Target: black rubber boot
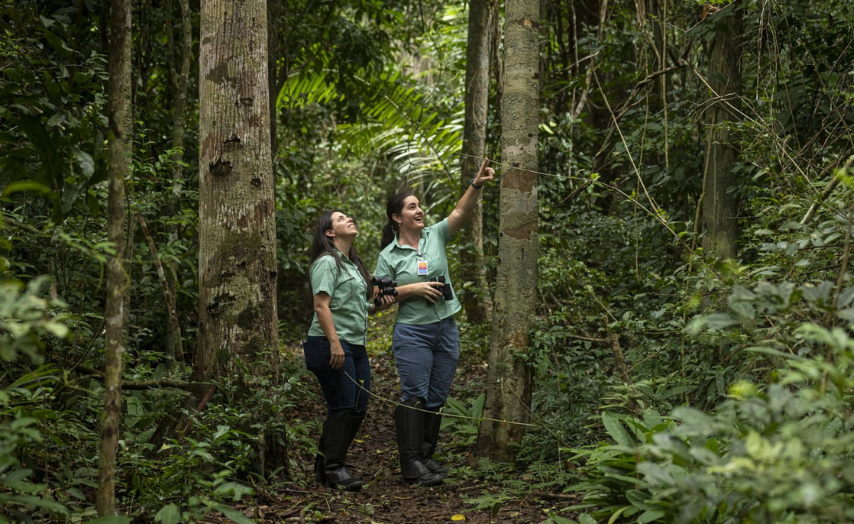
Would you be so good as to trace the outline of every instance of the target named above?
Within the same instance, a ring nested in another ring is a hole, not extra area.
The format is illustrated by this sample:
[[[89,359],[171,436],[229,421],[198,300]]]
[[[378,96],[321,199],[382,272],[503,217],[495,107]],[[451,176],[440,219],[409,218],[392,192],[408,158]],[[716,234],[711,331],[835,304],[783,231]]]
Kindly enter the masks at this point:
[[[364,413],[360,413],[353,410],[353,415],[351,425],[348,448],[353,441],[356,437],[359,430],[365,418]]]
[[[323,473],[325,486],[340,488],[349,491],[356,491],[362,488],[362,481],[350,474],[345,465],[345,458],[353,433],[353,418],[354,411],[350,409],[333,411],[324,423],[323,433],[321,437],[323,457]]]
[[[316,454],[315,458],[314,467],[314,471],[315,481],[320,484],[325,484],[325,478],[324,461],[322,453],[322,441],[319,441],[318,448],[320,452]]]
[[[423,401],[419,399],[412,399],[396,407],[395,414],[395,423],[398,445],[401,473],[405,482],[426,486],[433,486],[442,483],[442,479],[423,464],[421,457],[423,446],[424,424]]]
[[[431,472],[441,477],[446,476],[450,471],[435,461],[432,457],[436,449],[441,425],[442,415],[440,414],[441,406],[433,408],[426,408],[430,413],[424,413],[424,434],[421,461]]]

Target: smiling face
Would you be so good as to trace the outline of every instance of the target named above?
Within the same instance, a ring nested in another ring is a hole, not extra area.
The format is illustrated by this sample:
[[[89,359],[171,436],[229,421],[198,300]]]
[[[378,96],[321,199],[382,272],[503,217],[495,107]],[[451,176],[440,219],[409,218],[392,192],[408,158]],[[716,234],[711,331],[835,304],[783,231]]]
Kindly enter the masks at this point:
[[[414,196],[409,196],[404,201],[400,214],[394,214],[393,218],[400,226],[401,231],[419,231],[424,228],[424,213],[420,206],[419,200]]]
[[[332,225],[330,229],[326,230],[326,235],[332,238],[341,237],[341,238],[354,237],[359,233],[353,219],[340,212],[335,211],[330,217]]]

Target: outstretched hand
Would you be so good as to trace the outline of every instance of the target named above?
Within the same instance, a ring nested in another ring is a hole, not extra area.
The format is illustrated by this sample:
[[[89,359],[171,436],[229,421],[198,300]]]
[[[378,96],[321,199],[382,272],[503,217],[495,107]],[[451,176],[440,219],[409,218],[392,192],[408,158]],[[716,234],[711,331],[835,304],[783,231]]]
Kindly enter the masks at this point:
[[[490,181],[494,180],[495,171],[492,168],[488,167],[489,159],[485,158],[483,163],[473,182],[476,185],[482,185],[486,181]]]

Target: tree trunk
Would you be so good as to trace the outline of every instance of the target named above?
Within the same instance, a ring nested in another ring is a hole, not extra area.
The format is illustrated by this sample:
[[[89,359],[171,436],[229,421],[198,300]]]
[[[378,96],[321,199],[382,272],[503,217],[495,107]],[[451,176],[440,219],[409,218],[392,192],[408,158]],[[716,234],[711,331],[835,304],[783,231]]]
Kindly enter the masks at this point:
[[[105,352],[105,404],[100,426],[99,479],[96,505],[99,516],[113,515],[115,511],[115,468],[121,406],[122,337],[123,327],[123,295],[125,287],[125,276],[122,260],[124,250],[125,180],[130,169],[131,137],[131,0],[113,0],[111,5],[110,28],[108,99],[108,159],[109,163],[108,224],[108,238],[116,247],[116,253],[108,259],[107,274]]]
[[[199,381],[236,374],[250,381],[262,358],[276,369],[277,344],[275,209],[271,154],[267,40],[267,8],[264,0],[202,0],[200,36],[200,123],[199,198],[200,202],[199,301],[199,341],[195,361],[194,380]]]
[[[192,21],[189,0],[179,0],[181,10],[182,28],[182,50],[180,70],[176,71],[173,65],[173,81],[175,89],[173,121],[172,130],[172,147],[176,151],[173,157],[172,193],[168,206],[169,215],[174,216],[181,212],[181,206],[184,180],[182,163],[184,156],[184,145],[185,117],[190,66],[192,59]],[[170,368],[176,363],[183,370],[183,342],[180,330],[174,330],[175,324],[171,321],[167,327],[167,362]],[[178,226],[170,226],[168,238],[170,242],[176,242],[178,235]],[[173,279],[168,279],[169,290],[173,297],[177,297],[177,291],[178,283]],[[167,16],[172,17],[171,9]],[[171,38],[171,26],[169,29]]]
[[[177,203],[176,209],[180,209],[180,201],[183,188],[183,168],[179,165],[183,158],[185,113],[187,97],[187,90],[192,54],[192,21],[189,4],[189,0],[180,0],[182,24],[182,53],[181,66],[176,78],[173,120],[173,133],[172,137],[173,147],[178,150],[174,158],[172,196],[173,202]]]
[[[538,211],[537,190],[538,148],[538,40],[539,0],[508,0],[505,9],[505,87],[502,111],[503,134],[502,157],[505,168],[500,187],[499,259],[490,344],[486,402],[483,417],[502,421],[483,420],[479,429],[477,452],[494,460],[510,461],[515,458],[515,445],[521,442],[525,427],[519,424],[527,421],[531,394],[531,370],[516,357],[527,351],[528,335],[536,305],[538,274]]]
[[[275,167],[275,163],[277,155],[277,109],[276,105],[280,88],[279,80],[278,65],[279,52],[280,48],[279,43],[279,19],[281,8],[281,0],[267,0],[268,20],[268,77],[270,101],[269,107],[270,115],[270,128],[271,154],[273,165],[273,172],[274,178],[276,172]]]
[[[736,1],[715,15],[715,33],[708,50],[708,81],[713,91],[714,103],[710,104],[705,114],[705,134],[707,154],[703,188],[701,199],[702,221],[705,231],[703,245],[705,252],[723,258],[733,258],[736,253],[735,244],[739,234],[738,219],[738,201],[732,191],[737,183],[734,168],[738,154],[730,133],[730,125],[739,118],[735,112],[740,106],[738,98],[741,86],[741,69],[740,62],[743,25],[740,1]]]
[[[465,121],[461,160],[461,184],[463,193],[467,190],[471,180],[476,174],[484,157],[489,87],[490,6],[492,0],[471,0],[468,27],[465,94]],[[491,303],[484,262],[482,228],[482,203],[479,199],[471,215],[471,221],[463,227],[460,233],[460,253],[463,282],[472,282],[463,289],[462,301],[469,321],[478,325],[488,322]]]

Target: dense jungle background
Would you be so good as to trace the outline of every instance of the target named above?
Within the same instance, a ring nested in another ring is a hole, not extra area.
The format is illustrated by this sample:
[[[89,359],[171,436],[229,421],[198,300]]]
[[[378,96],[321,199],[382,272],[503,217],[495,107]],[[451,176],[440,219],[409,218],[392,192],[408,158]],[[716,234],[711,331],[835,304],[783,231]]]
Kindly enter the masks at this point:
[[[0,522],[415,522],[703,522],[714,523],[845,522],[854,520],[854,289],[850,261],[854,205],[854,3],[847,0],[541,0],[530,3],[538,19],[532,77],[537,85],[536,165],[521,166],[505,157],[520,77],[508,73],[512,1],[268,0],[248,40],[267,50],[247,63],[259,73],[251,84],[269,95],[253,121],[269,138],[234,175],[270,193],[265,223],[246,220],[236,237],[216,236],[207,210],[216,208],[220,192],[246,193],[221,186],[233,164],[210,155],[210,130],[230,114],[209,84],[231,75],[210,51],[211,0],[0,0]],[[307,268],[311,229],[322,212],[338,208],[354,216],[361,232],[355,244],[370,272],[376,262],[387,197],[407,188],[419,194],[431,225],[448,215],[483,157],[491,158],[499,180],[485,188],[479,216],[449,249],[453,278],[466,307],[458,316],[462,337],[461,366],[446,412],[440,455],[453,469],[443,488],[418,490],[399,484],[388,400],[396,399],[390,341],[394,310],[372,317],[368,344],[378,382],[373,417],[352,458],[359,466],[381,465],[362,495],[328,492],[314,484],[309,468],[323,410],[314,378],[304,370],[300,346],[312,314]],[[512,173],[525,173],[537,215],[529,234],[536,257],[521,273],[505,272],[498,260],[510,207],[503,198],[518,185]],[[503,374],[524,380],[521,414],[499,416],[522,440],[497,443],[483,439],[492,390]],[[501,307],[514,300],[523,306],[524,336],[507,345]],[[270,278],[263,294],[244,282],[252,271]],[[205,276],[213,263],[225,264],[223,281]],[[263,337],[211,343],[244,331]],[[251,106],[253,94],[232,104]]]

